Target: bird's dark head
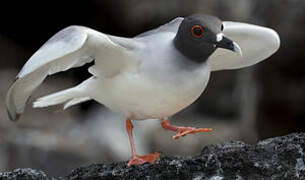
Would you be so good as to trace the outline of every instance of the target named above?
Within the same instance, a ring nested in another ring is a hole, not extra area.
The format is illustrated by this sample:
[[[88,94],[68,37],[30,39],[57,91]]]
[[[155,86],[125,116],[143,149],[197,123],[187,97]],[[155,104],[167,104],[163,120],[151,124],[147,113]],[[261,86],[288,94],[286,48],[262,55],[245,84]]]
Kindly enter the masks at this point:
[[[214,16],[207,15],[201,14],[195,14],[184,18],[179,27],[178,31],[174,40],[175,47],[185,56],[193,61],[200,62],[205,62],[212,53],[218,48],[224,48],[241,54],[241,50],[237,44],[231,40],[223,36],[222,32],[224,28],[222,21],[218,18]]]

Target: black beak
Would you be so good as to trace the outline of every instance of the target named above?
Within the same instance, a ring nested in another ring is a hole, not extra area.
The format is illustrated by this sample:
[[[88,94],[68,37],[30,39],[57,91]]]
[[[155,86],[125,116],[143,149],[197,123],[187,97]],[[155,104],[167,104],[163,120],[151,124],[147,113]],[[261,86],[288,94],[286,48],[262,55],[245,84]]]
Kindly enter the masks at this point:
[[[218,48],[222,48],[230,50],[239,54],[242,56],[242,52],[241,49],[238,44],[231,40],[225,37],[222,37],[222,39],[216,43],[216,47]]]

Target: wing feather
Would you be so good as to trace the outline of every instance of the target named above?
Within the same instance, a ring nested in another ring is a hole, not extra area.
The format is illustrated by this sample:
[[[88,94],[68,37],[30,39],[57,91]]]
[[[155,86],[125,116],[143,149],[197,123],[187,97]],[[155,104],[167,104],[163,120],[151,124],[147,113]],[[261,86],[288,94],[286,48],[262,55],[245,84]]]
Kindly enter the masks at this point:
[[[108,35],[95,31],[95,30],[80,26],[70,26],[57,33],[44,44],[26,63],[18,75],[16,80],[12,85],[8,91],[6,101],[8,113],[11,120],[17,120],[19,116],[24,110],[27,101],[32,93],[43,81],[47,75],[49,75],[72,68],[81,66],[84,64],[95,60],[95,65],[91,67],[92,71],[95,76],[108,75],[113,75],[121,71],[127,63],[125,62],[126,58],[122,58],[117,56],[127,56],[125,49],[118,44],[111,41]],[[114,60],[117,62],[110,62]]]
[[[178,17],[165,24],[155,29],[148,31],[147,31],[136,36],[135,38],[140,38],[151,35],[152,34],[160,33],[165,32],[170,32],[177,33],[179,26],[183,20],[185,18],[181,17]]]
[[[280,39],[278,34],[274,30],[264,27],[244,23],[234,22],[230,22],[226,21],[228,22],[224,22],[224,30],[223,32],[226,37],[236,42],[241,48],[243,56],[239,56],[239,55],[233,52],[227,50],[221,49],[217,49],[215,53],[211,57],[211,67],[212,71],[222,70],[229,69],[235,69],[250,66],[259,62],[267,58],[273,54],[279,49],[280,45]]]

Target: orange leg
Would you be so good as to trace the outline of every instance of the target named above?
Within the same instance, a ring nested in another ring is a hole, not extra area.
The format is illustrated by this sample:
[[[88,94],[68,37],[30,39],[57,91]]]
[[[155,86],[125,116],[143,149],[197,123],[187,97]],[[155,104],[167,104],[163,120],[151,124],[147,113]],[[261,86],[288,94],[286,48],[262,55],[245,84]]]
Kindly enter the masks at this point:
[[[197,129],[192,127],[188,127],[176,126],[170,124],[168,119],[163,119],[162,124],[161,122],[161,126],[166,130],[169,130],[177,132],[177,133],[174,137],[173,135],[173,139],[177,139],[188,134],[194,134],[200,132],[210,132],[213,130],[209,128],[201,128]]]
[[[130,119],[128,117],[126,120],[126,127],[129,138],[130,143],[132,152],[132,158],[128,163],[127,165],[129,166],[137,164],[142,164],[146,162],[154,163],[159,157],[160,154],[156,152],[155,153],[146,155],[140,156],[136,154],[134,142],[132,133],[133,125]]]

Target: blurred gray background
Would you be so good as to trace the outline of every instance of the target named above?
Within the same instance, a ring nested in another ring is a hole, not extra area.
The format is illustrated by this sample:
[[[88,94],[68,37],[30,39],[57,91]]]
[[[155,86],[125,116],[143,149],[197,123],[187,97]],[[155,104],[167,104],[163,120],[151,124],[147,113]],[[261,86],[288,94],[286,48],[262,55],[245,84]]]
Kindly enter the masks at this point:
[[[76,106],[64,111],[61,106],[39,109],[33,109],[29,105],[20,121],[16,123],[10,122],[7,116],[5,104],[5,98],[7,90],[17,74],[29,57],[49,38],[60,30],[70,25],[84,25],[105,33],[121,36],[131,37],[145,31],[159,26],[178,16],[185,16],[194,13],[204,13],[216,15],[223,20],[238,21],[261,25],[275,29],[280,35],[282,44],[279,51],[267,60],[252,67],[231,71],[224,71],[212,73],[211,79],[205,92],[193,105],[171,118],[173,124],[189,126],[205,127],[214,128],[213,133],[190,135],[176,141],[172,140],[173,132],[165,132],[160,126],[160,120],[154,120],[135,122],[135,128],[136,148],[140,154],[156,151],[160,152],[164,155],[190,155],[199,153],[202,147],[209,144],[232,140],[240,140],[250,143],[254,143],[261,139],[305,130],[305,59],[303,54],[305,46],[305,0],[188,0],[184,1],[172,0],[102,0],[72,1],[46,0],[37,2],[13,0],[9,1],[1,1],[0,8],[0,150],[0,172],[21,167],[41,169],[51,176],[63,176],[76,167],[94,162],[99,163],[107,163],[126,160],[130,159],[130,150],[127,134],[125,130],[125,118],[110,112],[102,106],[92,101]],[[29,103],[31,104],[35,98],[76,85],[91,75],[87,71],[87,67],[75,69],[49,77],[45,81],[34,94]]]

